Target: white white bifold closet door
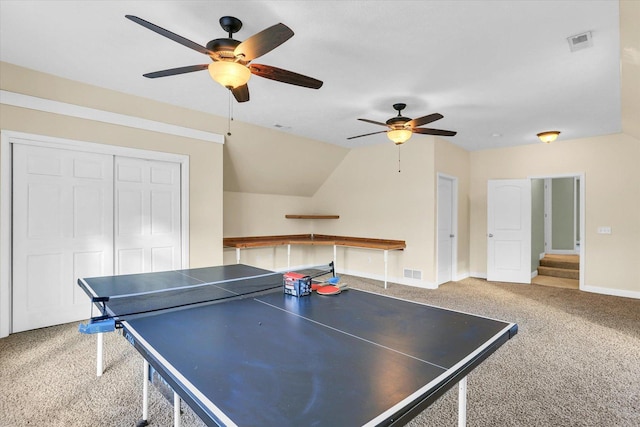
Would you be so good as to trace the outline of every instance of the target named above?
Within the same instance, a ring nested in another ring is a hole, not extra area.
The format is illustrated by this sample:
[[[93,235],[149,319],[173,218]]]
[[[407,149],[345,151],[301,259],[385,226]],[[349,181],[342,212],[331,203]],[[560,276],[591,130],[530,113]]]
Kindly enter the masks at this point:
[[[113,271],[113,156],[18,144],[13,144],[13,225],[12,332],[16,332],[73,321],[88,317],[90,307],[89,300],[76,283],[76,277],[103,275]]]
[[[180,164],[127,158],[111,155],[19,144],[13,145],[12,332],[16,332],[85,319],[90,315],[90,301],[77,284],[77,278],[83,277],[156,271],[181,267],[180,192]]]
[[[175,163],[145,160],[132,158],[116,157],[115,174],[115,274],[129,274],[143,272],[161,271],[181,268],[180,165]]]

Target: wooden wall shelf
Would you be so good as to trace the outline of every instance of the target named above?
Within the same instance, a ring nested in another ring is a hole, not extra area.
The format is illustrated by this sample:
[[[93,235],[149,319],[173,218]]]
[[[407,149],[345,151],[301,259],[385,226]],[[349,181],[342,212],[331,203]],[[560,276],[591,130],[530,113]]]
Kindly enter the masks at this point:
[[[339,219],[339,215],[298,215],[288,214],[284,216],[286,217],[284,218],[291,219]]]

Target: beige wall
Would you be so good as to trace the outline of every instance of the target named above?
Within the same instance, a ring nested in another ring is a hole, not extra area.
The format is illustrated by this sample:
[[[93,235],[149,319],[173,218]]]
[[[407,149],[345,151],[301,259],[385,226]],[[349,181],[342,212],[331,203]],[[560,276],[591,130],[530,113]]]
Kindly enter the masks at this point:
[[[88,142],[188,155],[190,160],[190,209],[190,264],[195,267],[222,263],[221,245],[223,224],[222,211],[222,174],[223,144],[216,143],[126,127],[2,104],[0,108],[0,129]],[[167,105],[55,77],[0,62],[0,88],[6,91],[143,118],[209,132],[210,115]]]
[[[406,240],[407,250],[389,252],[389,279],[396,282],[429,287],[435,286],[436,274],[436,203],[437,171],[458,178],[458,276],[464,277],[469,275],[469,153],[443,139],[421,136],[413,139],[399,148],[389,143],[351,150],[313,197],[300,197],[232,192],[224,192],[224,237],[316,233],[375,238]],[[369,277],[384,278],[383,252],[379,251],[353,248],[338,248],[338,270]],[[241,261],[267,268],[281,269],[287,265],[287,247],[242,250]],[[291,265],[320,264],[332,259],[332,247],[315,247],[293,246],[291,252]],[[341,216],[336,220],[315,219],[311,220],[285,219],[284,214],[332,214]],[[403,268],[422,271],[422,280],[404,279]],[[225,263],[235,262],[235,251],[228,248],[225,252]]]
[[[351,150],[315,194],[310,198],[225,192],[225,236],[243,235],[298,234],[314,233],[403,240],[407,241],[407,250],[389,252],[389,277],[392,281],[403,282],[403,267],[423,271],[423,279],[410,284],[432,285],[435,280],[434,261],[435,191],[434,142],[432,137],[419,137],[400,147],[401,172],[398,172],[398,148],[391,143]],[[352,248],[338,248],[337,261],[339,270],[376,278],[384,278],[383,251]],[[286,265],[286,247],[244,250],[241,259],[266,268],[281,268]],[[332,247],[316,247],[292,246],[292,265],[322,264],[331,260],[333,256]],[[284,219],[284,214],[328,214],[339,215],[340,219],[320,220]],[[235,253],[228,249],[225,253],[225,262],[234,261]]]
[[[403,251],[390,251],[389,256],[389,280],[420,285],[435,283],[435,258],[435,205],[434,201],[436,185],[434,163],[434,137],[415,137],[399,148],[390,142],[364,148],[353,149],[320,189],[313,198],[317,212],[339,214],[341,219],[323,222],[322,229],[326,234],[331,234],[373,238],[406,240],[407,248]],[[379,251],[350,248],[340,251],[339,266],[349,271],[371,277],[384,277],[383,254]],[[403,280],[403,268],[422,271],[422,281],[417,284]],[[401,160],[399,173],[398,162],[399,153]]]
[[[308,234],[314,232],[314,220],[286,219],[285,214],[302,214],[313,213],[312,199],[308,197],[232,192],[224,191],[224,237],[233,237],[300,234]],[[287,246],[249,249],[241,251],[241,262],[268,269],[281,270],[287,268]],[[297,246],[292,250],[291,265],[306,265],[315,264],[313,252],[310,248]],[[236,262],[236,254],[234,249],[226,248],[224,252],[224,264],[231,264]]]
[[[582,241],[586,255],[581,266],[585,272],[585,289],[601,292],[640,296],[640,271],[637,267],[640,263],[640,167],[640,141],[624,133],[591,138],[567,141],[560,139],[551,144],[539,144],[492,150],[471,152],[470,216],[471,220],[470,242],[471,275],[486,276],[487,253],[486,248],[487,213],[487,180],[492,179],[522,178],[584,173],[586,193],[585,235]],[[612,235],[596,234],[598,226],[611,226]]]

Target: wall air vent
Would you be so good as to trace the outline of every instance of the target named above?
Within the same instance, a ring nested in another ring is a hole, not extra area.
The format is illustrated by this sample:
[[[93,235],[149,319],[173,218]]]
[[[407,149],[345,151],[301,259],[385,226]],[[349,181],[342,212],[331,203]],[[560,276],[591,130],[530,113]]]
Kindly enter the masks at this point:
[[[414,279],[421,280],[422,278],[422,271],[420,270],[414,270],[405,268],[403,272],[404,274],[404,278]]]
[[[567,38],[570,47],[570,51],[573,52],[587,48],[593,46],[592,35],[590,31],[587,32],[571,36]]]

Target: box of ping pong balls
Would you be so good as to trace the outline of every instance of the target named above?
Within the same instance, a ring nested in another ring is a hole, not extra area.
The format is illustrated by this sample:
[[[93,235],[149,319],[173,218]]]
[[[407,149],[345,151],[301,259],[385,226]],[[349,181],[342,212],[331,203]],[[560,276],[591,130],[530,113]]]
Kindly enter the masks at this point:
[[[283,285],[284,293],[299,297],[310,295],[312,290],[311,284],[312,280],[310,276],[306,276],[298,273],[289,272],[284,274],[283,279]]]

